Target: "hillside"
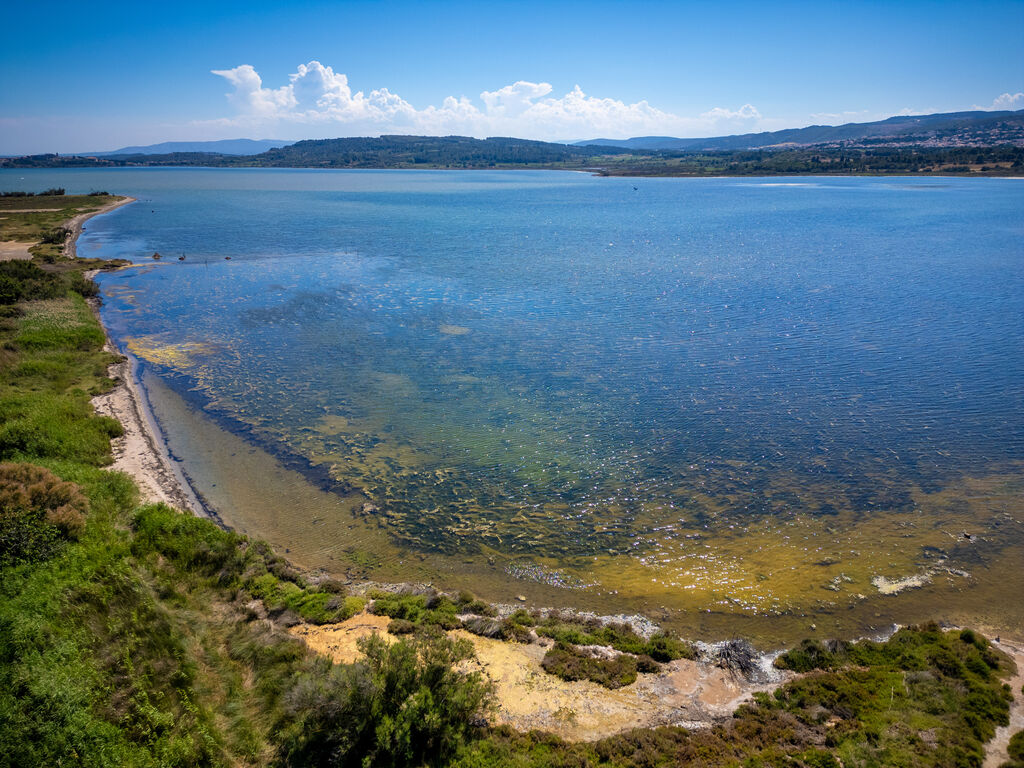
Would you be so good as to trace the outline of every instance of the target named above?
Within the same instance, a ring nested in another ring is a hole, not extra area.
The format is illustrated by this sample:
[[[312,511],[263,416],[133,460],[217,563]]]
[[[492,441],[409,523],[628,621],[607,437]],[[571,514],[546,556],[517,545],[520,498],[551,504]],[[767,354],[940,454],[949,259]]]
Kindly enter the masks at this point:
[[[301,141],[284,148],[271,150],[253,159],[260,166],[285,167],[347,167],[370,168],[448,167],[501,167],[554,164],[611,154],[625,154],[628,150],[576,146],[503,137],[480,139],[458,136],[433,137],[392,135],[375,138],[346,138]]]
[[[928,147],[991,146],[999,144],[1024,145],[1024,110],[998,112],[978,111],[909,116],[895,116],[884,120],[866,123],[850,123],[838,126],[817,125],[796,129],[708,138],[639,137],[622,140],[598,139],[576,142],[581,146],[600,146],[639,150],[716,151],[741,150],[787,146],[811,147],[816,146],[915,146]]]

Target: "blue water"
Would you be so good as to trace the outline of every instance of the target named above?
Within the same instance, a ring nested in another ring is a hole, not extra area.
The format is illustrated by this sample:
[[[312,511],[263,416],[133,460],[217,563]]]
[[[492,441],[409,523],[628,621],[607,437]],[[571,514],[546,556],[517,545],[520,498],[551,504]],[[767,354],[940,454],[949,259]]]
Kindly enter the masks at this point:
[[[935,491],[962,475],[984,475],[1024,461],[1024,183],[998,179],[618,179],[557,172],[491,172],[130,169],[112,171],[4,172],[0,187],[63,185],[80,192],[101,187],[140,201],[89,223],[78,253],[146,263],[144,268],[104,275],[104,323],[154,371],[212,415],[344,493],[358,493],[392,513],[392,535],[423,549],[473,553],[481,547],[567,556],[630,551],[652,530],[682,518],[714,528],[803,511],[850,520],[872,513],[912,511],[912,488]]]

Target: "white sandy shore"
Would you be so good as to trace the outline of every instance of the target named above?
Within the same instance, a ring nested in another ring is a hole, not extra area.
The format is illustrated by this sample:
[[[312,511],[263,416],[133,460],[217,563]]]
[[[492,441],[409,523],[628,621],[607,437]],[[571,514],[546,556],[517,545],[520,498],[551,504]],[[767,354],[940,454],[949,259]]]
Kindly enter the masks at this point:
[[[131,197],[123,197],[91,212],[81,214],[72,218],[66,225],[70,232],[64,248],[64,255],[71,258],[77,258],[77,240],[81,233],[85,222],[89,219],[112,211],[137,200]]]
[[[115,461],[110,469],[126,473],[134,479],[140,490],[143,500],[147,502],[163,502],[198,515],[205,515],[203,507],[171,457],[148,406],[148,402],[137,378],[137,364],[131,357],[127,357],[111,366],[108,373],[118,383],[112,390],[91,400],[96,413],[114,418],[122,424],[125,433],[111,442]],[[136,201],[130,197],[124,197],[92,212],[78,215],[67,223],[70,233],[63,252],[70,257],[76,257],[76,245],[86,220]],[[99,300],[93,300],[90,304],[99,320]],[[107,351],[117,354],[108,337],[106,347]],[[97,271],[86,272],[87,279],[93,277]]]
[[[109,374],[118,382],[114,389],[93,399],[92,403],[96,412],[116,419],[125,427],[123,436],[112,441],[112,449],[115,461],[111,468],[125,473],[132,477],[139,487],[143,499],[148,502],[163,502],[201,516],[205,515],[204,509],[171,457],[149,410],[148,403],[136,377],[137,363],[131,358],[126,358],[110,367]],[[115,352],[107,341],[107,351]]]

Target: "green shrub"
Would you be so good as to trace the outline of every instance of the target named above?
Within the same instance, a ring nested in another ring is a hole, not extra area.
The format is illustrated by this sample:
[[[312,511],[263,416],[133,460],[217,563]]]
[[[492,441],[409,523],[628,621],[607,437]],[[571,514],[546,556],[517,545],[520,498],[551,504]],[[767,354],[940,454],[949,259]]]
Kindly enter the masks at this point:
[[[659,633],[646,640],[635,632],[629,624],[615,623],[604,625],[593,619],[589,623],[575,620],[565,620],[557,616],[552,616],[538,623],[535,629],[538,635],[549,637],[557,642],[574,645],[605,645],[625,653],[636,655],[646,655],[659,662],[667,662],[681,658],[693,659],[696,655],[693,646],[665,633]]]
[[[636,682],[638,669],[636,658],[627,654],[622,654],[611,659],[603,659],[595,658],[566,643],[558,642],[545,654],[541,666],[549,673],[568,681],[589,680],[611,689],[616,689]]]
[[[417,626],[424,625],[434,625],[445,630],[457,629],[462,624],[457,617],[457,606],[445,596],[433,593],[427,595],[417,594],[406,594],[383,592],[373,592],[372,599],[371,612],[377,615],[384,615],[396,619],[402,619],[410,622]]]
[[[327,673],[302,677],[287,696],[287,711],[291,721],[285,731],[280,757],[285,765],[350,766],[415,766],[439,764],[450,756],[474,734],[474,726],[492,703],[492,690],[479,673],[462,674],[454,670],[456,664],[472,657],[472,647],[467,641],[454,641],[439,633],[429,631],[389,645],[376,635],[360,639],[359,646],[365,657],[353,665],[332,667]]]
[[[11,304],[21,301],[56,298],[65,292],[61,279],[55,274],[46,272],[30,261],[20,260],[0,261],[0,304]]]
[[[226,569],[233,574],[240,573],[243,562],[240,546],[240,537],[219,527],[209,520],[182,513],[164,504],[153,504],[141,508],[135,515],[132,521],[134,535],[132,547],[135,555],[144,555],[152,552],[159,553],[185,572],[213,576]]]
[[[1017,732],[1010,738],[1007,749],[1008,756],[1010,759],[1010,768],[1018,768],[1018,766],[1024,766],[1024,730]]]
[[[387,626],[387,631],[394,635],[412,634],[417,626],[414,623],[405,619],[392,619]]]
[[[244,583],[244,588],[255,597],[261,599],[267,610],[273,613],[279,613],[290,610],[306,622],[319,625],[343,621],[363,610],[366,602],[361,598],[352,596],[348,597],[283,580],[269,571],[249,578]]]
[[[62,480],[45,468],[23,463],[2,463],[0,467],[0,568],[14,564],[42,560],[53,556],[65,541],[78,539],[85,527],[85,516],[89,508],[89,503],[79,486]]]

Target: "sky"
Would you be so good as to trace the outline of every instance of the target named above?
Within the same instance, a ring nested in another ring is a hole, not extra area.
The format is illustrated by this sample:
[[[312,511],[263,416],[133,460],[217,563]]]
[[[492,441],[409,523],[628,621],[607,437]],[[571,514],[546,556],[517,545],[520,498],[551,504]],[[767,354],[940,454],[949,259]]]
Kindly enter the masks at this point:
[[[983,109],[1024,109],[1024,0],[957,2],[894,0],[887,2],[529,2],[250,2],[79,3],[11,3],[4,11],[5,40],[0,49],[0,154],[106,151],[129,145],[246,137],[291,140],[398,133],[436,135],[509,136],[556,141],[655,135],[697,137],[881,119],[892,115]]]

